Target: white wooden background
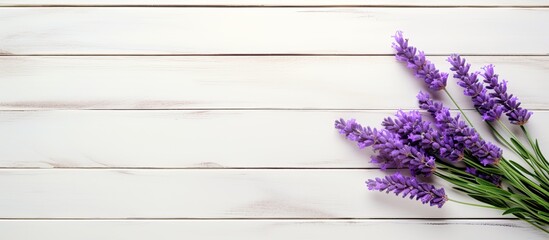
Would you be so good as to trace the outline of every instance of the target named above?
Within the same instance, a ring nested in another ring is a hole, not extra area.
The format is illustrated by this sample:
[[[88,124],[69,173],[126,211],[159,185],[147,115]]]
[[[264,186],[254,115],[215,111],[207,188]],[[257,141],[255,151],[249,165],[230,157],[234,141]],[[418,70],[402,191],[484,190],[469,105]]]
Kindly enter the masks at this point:
[[[502,217],[498,212],[461,206],[450,202],[442,209],[430,208],[419,203],[365,190],[364,180],[385,174],[368,163],[369,152],[358,150],[333,130],[333,119],[354,117],[368,125],[375,125],[399,108],[416,109],[415,94],[424,86],[392,57],[391,36],[399,28],[442,69],[448,69],[443,57],[454,52],[465,54],[476,68],[489,63],[496,63],[497,71],[510,82],[510,89],[535,113],[529,125],[540,139],[544,148],[549,150],[549,129],[543,125],[549,121],[549,0],[473,1],[395,0],[300,0],[0,0],[0,239],[133,239],[368,239],[372,237],[424,239],[444,238],[449,239],[548,239],[544,235],[516,219]],[[469,201],[466,197],[447,189],[452,198]],[[461,92],[450,79],[450,90],[456,94]],[[470,109],[468,99],[460,96],[458,100]]]

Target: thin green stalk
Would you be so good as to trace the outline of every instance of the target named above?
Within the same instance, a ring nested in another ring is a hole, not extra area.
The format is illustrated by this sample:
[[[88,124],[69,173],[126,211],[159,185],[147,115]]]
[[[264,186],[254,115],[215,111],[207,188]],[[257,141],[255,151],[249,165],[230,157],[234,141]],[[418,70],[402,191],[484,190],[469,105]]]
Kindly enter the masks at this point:
[[[470,203],[460,201],[448,198],[448,202],[449,201],[465,205],[478,207],[494,209],[501,210],[505,210],[505,208],[495,207],[496,206],[485,205]]]
[[[511,137],[513,137],[516,141],[526,152],[531,158],[534,162],[537,162],[533,165],[535,165],[539,167],[539,163],[538,161],[532,153],[527,149],[522,144],[518,139],[515,134],[513,134],[498,118],[498,123],[509,133]],[[444,91],[461,113],[469,124],[470,126],[474,128],[474,126],[463,110],[461,108],[457,102],[445,87]],[[512,146],[491,124],[488,124],[496,135],[511,149],[516,153],[522,156],[522,155],[519,150]],[[548,177],[544,174],[542,175],[544,179],[545,180],[549,180]],[[537,174],[541,173],[534,168]],[[533,149],[533,145],[531,141],[531,143]],[[533,167],[530,163],[531,167]]]
[[[521,181],[515,175],[511,175],[510,171],[519,171],[515,169],[509,169],[509,166],[505,167],[505,161],[504,166],[499,166],[498,169],[503,172],[504,177],[510,175],[510,179],[506,179],[508,183],[515,187],[519,192],[515,193],[502,189],[497,191],[488,189],[481,184],[476,182],[475,177],[471,175],[471,179],[467,179],[459,175],[470,175],[461,170],[449,164],[443,163],[436,163],[439,170],[433,174],[465,190],[468,195],[481,197],[488,201],[481,201],[493,206],[488,208],[503,210],[507,210],[518,207],[524,211],[519,213],[512,214],[526,221],[530,224],[543,231],[549,232],[542,227],[549,223],[538,217],[537,212],[543,209],[548,209],[546,202],[537,195],[530,191]],[[495,206],[496,202],[501,200],[505,208]],[[483,205],[463,203],[463,204],[479,207],[487,207]],[[519,178],[525,177],[518,172]],[[530,181],[529,185],[536,184]],[[538,187],[536,190],[541,191]],[[448,201],[455,201],[452,199]]]
[[[520,172],[511,165],[510,165],[507,167],[520,174],[516,174],[517,177],[521,180],[539,191],[544,194],[545,194],[545,197],[549,197],[549,192],[541,187],[541,186],[537,184],[528,178],[521,174],[520,173]],[[506,164],[508,164],[507,162]]]
[[[509,167],[506,159],[502,159],[500,163],[500,168],[503,172],[504,170],[505,175],[508,179],[510,184],[514,187],[521,190],[522,191],[530,198],[546,208],[547,209],[549,209],[549,204],[542,198],[538,195],[534,193],[528,188],[526,187],[521,180],[516,178],[519,177],[519,173],[518,175],[513,168]]]
[[[453,103],[458,109],[469,124],[470,126],[474,128],[473,124],[472,123],[469,119],[465,113],[458,104],[446,88],[444,88],[444,91],[449,98],[450,98]]]
[[[530,190],[522,181],[523,181],[530,186],[546,196],[549,196],[549,192],[547,191],[518,172],[516,174],[509,171],[518,171],[507,164],[509,163],[504,162],[506,169],[500,169],[505,172],[504,176],[508,175],[513,174],[510,178],[511,184],[515,187],[519,189],[523,192],[527,193],[528,196],[534,200],[535,200],[545,207],[549,208],[544,202],[542,198],[535,193]],[[452,172],[454,172],[471,177],[471,178],[476,179],[476,176],[470,174],[463,171],[463,170],[452,167],[444,165],[449,169],[445,171],[453,175]],[[507,161],[504,158],[503,161]],[[444,170],[444,169],[438,168]]]
[[[533,178],[533,179],[537,180],[541,187],[542,187],[548,191],[549,191],[549,183],[544,182],[544,180],[538,176],[539,175],[533,173],[529,170],[523,167],[514,161],[508,160],[509,165],[515,169],[518,172],[522,174],[526,174]],[[531,163],[527,161],[526,163],[528,163],[531,167]]]
[[[507,131],[519,146],[528,156],[528,159],[526,159],[524,159],[525,161],[530,160],[534,163],[535,167],[531,166],[538,175],[543,178],[545,182],[549,181],[549,175],[547,175],[549,172],[549,166],[546,162],[542,160],[542,156],[535,150],[535,146],[528,133],[522,125],[521,128],[527,138],[530,145],[535,154],[534,154],[521,143],[516,135],[515,135],[498,119],[499,124]]]
[[[515,134],[510,131],[510,130],[499,118],[497,121],[502,128],[504,128],[511,138],[515,140],[515,141],[526,153],[532,157],[533,157],[532,160],[537,161],[535,158],[534,154],[531,153],[529,149],[526,148]],[[531,147],[532,145],[532,149],[534,149],[534,147],[532,143],[530,142]]]
[[[502,122],[498,120],[499,123],[511,134],[512,134],[511,139],[515,145],[517,154],[522,157],[525,161],[534,171],[545,183],[549,183],[549,168],[545,165],[543,161],[535,149],[533,142],[529,142],[532,148],[536,153],[535,155],[521,143],[515,135],[508,130]],[[526,135],[527,131],[525,134]]]
[[[491,128],[492,132],[496,135],[497,139],[503,142],[507,148],[511,149],[512,150],[519,155],[520,155],[519,151],[502,136],[497,130],[490,122],[486,121],[487,125]]]
[[[505,139],[493,125],[488,122],[487,123],[496,135],[505,145],[516,153],[520,155],[521,155],[518,149],[517,149]],[[457,102],[446,88],[444,88],[444,91],[449,98],[450,98],[453,103],[458,109],[463,116],[472,128],[474,128],[474,126],[463,110],[461,108]],[[512,134],[502,123],[501,125],[506,128],[509,133]],[[501,123],[500,119],[498,121]]]
[[[437,172],[435,172],[435,176],[439,177],[453,184],[463,188],[478,193],[474,195],[476,195],[491,199],[496,199],[500,200],[504,202],[510,202],[523,208],[531,214],[536,214],[530,207],[526,205],[519,200],[510,198],[510,196],[513,194],[509,193],[509,196],[506,196],[489,191],[485,191],[482,186],[478,185],[479,184],[465,182],[464,180],[458,176],[452,176],[452,173],[446,173],[450,175],[448,175]],[[529,197],[524,196],[524,198],[531,200]],[[509,192],[502,189],[499,190]]]
[[[531,159],[524,159],[526,163],[531,167],[534,172],[537,179],[541,182],[548,183],[549,183],[549,182],[546,176],[541,172],[540,171],[537,166]],[[534,174],[530,174],[530,175],[534,175]]]
[[[522,124],[520,127],[523,132],[525,135],[527,139],[532,147],[533,148],[535,147],[532,139],[526,129]]]
[[[510,130],[500,119],[497,119],[497,121],[504,130],[506,130],[506,131],[509,135],[509,136],[514,138],[518,140],[518,137],[511,131]]]
[[[549,209],[549,206],[544,199],[548,196],[549,191],[534,182],[520,172],[522,168],[517,169],[503,157],[501,163],[498,168],[508,183],[521,193],[517,194],[501,189],[497,191],[482,185],[482,181],[477,184],[475,181],[480,181],[476,177],[471,175],[471,179],[464,178],[470,175],[462,170],[448,164],[437,164],[437,168],[442,172],[436,171],[435,175],[471,193],[487,199],[489,205],[490,201],[498,199],[504,202],[511,203],[510,207],[517,206],[526,211],[516,215],[543,231],[549,234],[549,231],[543,228],[544,221],[537,216],[538,207]],[[544,170],[549,173],[549,164],[540,152],[536,150],[536,146],[528,134],[525,128],[521,126],[535,155],[521,143],[513,132],[498,119],[498,122],[511,138],[512,144],[490,123],[486,122],[499,140],[510,149],[522,157],[543,180],[547,180],[546,174],[539,174]],[[474,126],[463,110],[446,88],[444,91],[463,116],[470,126],[474,128]],[[463,202],[452,199],[447,200],[465,205],[502,210],[506,210],[507,208]],[[530,171],[523,173],[533,175]],[[531,205],[535,202],[538,205]],[[536,193],[532,192],[532,188]]]
[[[435,176],[439,177],[453,184],[463,188],[478,193],[474,195],[476,195],[484,197],[488,199],[498,199],[506,203],[506,204],[510,204],[508,208],[499,208],[502,210],[509,209],[515,207],[519,207],[527,212],[520,213],[520,218],[526,221],[540,229],[545,231],[540,223],[547,223],[541,219],[537,218],[537,212],[538,211],[522,201],[527,200],[533,200],[526,196],[513,194],[509,193],[509,195],[504,195],[484,190],[483,187],[476,184],[468,183],[458,176],[451,176],[455,174],[449,173],[443,174],[439,172],[435,172]],[[521,196],[520,199],[516,197]],[[504,191],[503,189],[500,190]]]
[[[545,171],[549,171],[549,164],[541,152],[536,151],[536,147],[537,148],[525,127],[521,125],[520,127],[523,132],[525,135],[532,149],[534,149],[534,151],[538,157],[538,158],[540,161],[540,163],[544,165],[544,169]]]

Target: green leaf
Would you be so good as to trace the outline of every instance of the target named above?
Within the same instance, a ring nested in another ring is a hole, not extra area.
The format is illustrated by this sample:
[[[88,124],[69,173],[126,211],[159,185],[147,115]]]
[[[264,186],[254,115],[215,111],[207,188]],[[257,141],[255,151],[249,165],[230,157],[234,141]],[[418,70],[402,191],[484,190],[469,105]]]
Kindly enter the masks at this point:
[[[499,200],[501,199],[487,197],[481,194],[469,194],[467,195],[474,199],[487,204],[497,207],[504,208],[508,207],[509,206],[505,204],[504,201]]]
[[[494,184],[490,182],[480,178],[476,177],[475,180],[478,184],[485,186],[489,186],[491,187],[495,186]]]
[[[538,211],[537,213],[538,213],[537,217],[542,220],[546,222],[544,223],[547,224],[549,223],[549,215],[546,213],[542,211]]]
[[[544,188],[544,190],[549,191],[549,183],[546,183],[537,175],[524,168],[524,167],[519,164],[515,162],[510,160],[511,161],[508,161],[514,168],[527,174],[534,179],[538,181],[540,187]]]
[[[536,212],[541,215],[549,217],[549,213],[547,212],[541,211]]]
[[[543,156],[543,155],[539,146],[539,143],[537,139],[535,141],[534,150],[539,154],[537,155]],[[545,160],[544,156],[543,159]]]
[[[518,151],[516,152],[524,159],[528,159],[529,154],[528,153],[524,148],[515,138],[511,138],[511,141]]]
[[[502,215],[513,214],[518,213],[522,213],[527,212],[527,210],[523,208],[519,207],[512,207],[514,208],[510,208],[503,212]]]
[[[544,161],[546,163],[548,163],[547,160],[544,155],[543,155],[539,146],[538,140],[536,138],[535,143],[535,144],[534,148],[536,152],[543,162]]]
[[[505,190],[499,188],[491,184],[491,186],[487,185],[475,185],[475,187],[472,187],[478,189],[479,191],[483,191],[491,193],[496,195],[509,197],[509,196],[513,195],[511,193]],[[470,183],[469,185],[471,185]]]
[[[528,170],[521,165],[511,160],[507,161],[515,168],[520,171],[520,172],[525,173],[532,176],[533,174]]]
[[[455,190],[469,194],[469,193],[473,193],[474,191],[459,187],[453,187],[454,190],[455,188]]]
[[[537,175],[531,172],[525,168],[521,165],[511,160],[509,160],[508,163],[510,163],[511,167],[513,167],[515,171],[520,172],[518,173],[523,175],[522,176],[526,178],[527,177],[523,174],[521,173],[524,173],[530,176],[534,179],[538,181],[539,185],[545,189],[545,190],[549,191],[549,183],[544,183],[542,179]]]

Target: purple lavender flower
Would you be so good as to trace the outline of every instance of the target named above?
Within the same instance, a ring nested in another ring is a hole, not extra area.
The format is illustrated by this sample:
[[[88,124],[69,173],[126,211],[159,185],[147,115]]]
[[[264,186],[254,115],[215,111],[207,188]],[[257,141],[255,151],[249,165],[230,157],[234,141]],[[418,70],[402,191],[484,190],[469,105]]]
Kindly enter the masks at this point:
[[[371,146],[378,155],[371,157],[371,162],[379,164],[382,169],[393,168],[408,168],[413,176],[418,175],[430,176],[435,169],[435,159],[427,155],[413,147],[407,145],[400,139],[398,135],[385,129],[381,130],[373,129],[369,127],[364,128],[353,119],[347,121],[340,119],[335,122],[335,126],[341,134],[345,135],[350,141],[355,141],[360,148]]]
[[[402,140],[407,144],[411,143],[410,134],[417,135],[429,131],[430,127],[429,123],[422,120],[421,114],[417,111],[411,111],[407,112],[401,111],[397,111],[395,120],[389,117],[383,120],[382,125],[389,131],[399,135]]]
[[[438,145],[434,145],[438,151],[439,158],[454,162],[460,161],[464,156],[465,146],[461,143],[454,140],[456,127],[463,127],[463,125],[458,125],[452,129],[454,130],[450,132],[447,128],[454,125],[450,124],[456,122],[456,119],[452,119],[448,108],[444,107],[440,102],[433,101],[427,93],[420,92],[417,97],[419,101],[421,109],[427,110],[435,119],[435,124],[438,130],[436,133],[431,133],[431,138],[438,138],[437,141]],[[459,118],[459,114],[458,116],[455,118]]]
[[[448,74],[446,73],[440,72],[436,69],[435,65],[426,59],[423,51],[419,51],[414,47],[408,45],[408,39],[404,39],[401,31],[397,31],[394,37],[395,41],[392,45],[396,52],[396,59],[407,63],[407,67],[414,70],[415,76],[424,80],[428,84],[430,89],[435,90],[443,90],[446,86]]]
[[[483,68],[485,73],[481,75],[485,78],[484,82],[488,84],[487,88],[493,90],[490,96],[497,99],[497,102],[504,106],[505,112],[508,117],[510,122],[517,125],[525,125],[533,113],[519,106],[522,104],[519,102],[518,98],[512,95],[507,93],[507,82],[504,80],[500,82],[498,78],[498,74],[494,73],[494,65],[488,65]]]
[[[463,155],[462,153],[466,150],[482,164],[485,166],[489,164],[497,164],[502,156],[502,150],[497,146],[483,140],[474,129],[468,126],[464,121],[460,120],[460,116],[459,114],[455,117],[452,116],[448,108],[445,107],[440,103],[433,101],[427,93],[420,92],[417,97],[419,101],[420,108],[426,110],[434,116],[436,125],[445,137],[444,141],[448,144],[449,148],[444,150],[449,151],[447,150]],[[441,155],[449,153],[441,151]]]
[[[406,162],[412,176],[417,176],[419,175],[428,177],[434,172],[436,168],[435,163],[435,158],[426,154],[426,153],[417,149],[417,148],[407,145],[401,150],[403,154],[407,156],[406,160],[410,162]]]
[[[503,112],[503,106],[500,104],[492,97],[488,93],[482,82],[479,81],[477,77],[480,73],[479,72],[469,73],[470,64],[466,63],[466,60],[462,58],[457,54],[453,54],[446,60],[452,65],[451,70],[454,71],[454,78],[459,78],[458,85],[464,88],[464,94],[471,97],[475,108],[479,111],[485,121],[493,121],[499,119],[499,118]]]
[[[420,200],[424,204],[429,203],[431,207],[437,205],[440,209],[448,199],[443,188],[437,189],[431,184],[419,182],[416,178],[403,176],[399,172],[381,179],[383,178],[368,179],[366,183],[369,190],[385,191],[387,193],[394,192],[398,197],[401,193],[403,198],[409,196],[410,199]]]
[[[438,155],[441,145],[440,141],[442,137],[438,131],[430,124],[432,123],[423,120],[421,114],[417,111],[412,111],[406,112],[402,111],[398,111],[394,120],[392,117],[385,118],[382,124],[387,130],[393,133],[398,134],[404,143],[422,150],[430,154]]]
[[[488,181],[492,183],[497,186],[501,186],[502,179],[501,176],[494,174],[486,174],[482,173],[475,168],[471,167],[466,167],[465,172],[477,177]]]

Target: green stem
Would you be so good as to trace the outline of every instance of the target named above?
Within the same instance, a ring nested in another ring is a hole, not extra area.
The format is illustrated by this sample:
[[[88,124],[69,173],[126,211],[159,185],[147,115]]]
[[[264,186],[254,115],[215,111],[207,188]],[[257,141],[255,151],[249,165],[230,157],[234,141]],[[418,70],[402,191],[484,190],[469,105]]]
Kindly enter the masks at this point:
[[[525,183],[531,186],[539,191],[540,193],[545,194],[545,198],[549,198],[549,191],[546,190],[542,188],[542,187],[523,175],[514,167],[507,162],[504,163],[508,165],[507,167],[512,170],[512,171],[518,173],[514,175],[516,176]]]
[[[515,147],[520,151],[515,151],[518,155],[522,157],[525,161],[544,182],[549,182],[549,166],[542,160],[540,155],[535,151],[535,147],[529,136],[527,132],[525,132],[526,137],[527,137],[532,149],[537,154],[533,154],[530,150],[525,147],[515,134],[513,134],[499,119],[498,122],[509,134],[512,140],[516,140],[512,142],[519,146]],[[526,130],[521,126],[522,131]],[[524,153],[521,153],[520,149],[522,149]]]
[[[509,135],[509,136],[514,138],[518,140],[517,136],[513,133],[512,134],[512,130],[511,132],[510,129],[504,124],[503,123],[500,119],[497,119],[497,121],[500,125],[500,127],[501,125],[503,129],[504,128]]]
[[[519,155],[520,155],[519,151],[503,137],[491,123],[487,121],[487,125],[491,128],[492,132],[497,136],[495,137],[506,145],[506,147],[507,147],[512,150]]]
[[[533,200],[526,196],[519,198],[512,197],[512,195],[506,196],[489,191],[485,191],[482,187],[480,187],[475,184],[468,183],[461,178],[450,173],[443,174],[439,172],[435,172],[435,176],[439,177],[453,184],[458,186],[472,191],[481,196],[486,197],[490,199],[498,199],[507,203],[504,205],[511,204],[510,206],[518,206],[522,208],[528,212],[522,213],[529,217],[527,218],[522,217],[522,219],[542,230],[546,232],[538,222],[547,223],[541,219],[537,218],[537,210],[533,209],[528,205],[524,203],[524,200]],[[503,208],[499,208],[494,206],[495,209],[504,210],[509,208],[507,207]],[[466,205],[476,206],[478,204],[471,204],[460,202]],[[452,200],[448,199],[450,201],[456,201]],[[485,207],[480,205],[479,207]]]
[[[458,109],[469,124],[470,126],[474,128],[473,124],[472,123],[464,112],[453,97],[452,96],[446,88],[444,88],[444,91],[449,98],[450,98],[453,103]]]
[[[449,201],[465,205],[473,206],[478,207],[494,209],[501,210],[505,210],[505,208],[502,208],[493,206],[485,205],[470,203],[459,201],[452,199],[448,199],[448,201]]]
[[[519,179],[521,175],[520,174],[516,172],[514,168],[510,167],[505,158],[501,158],[503,159],[500,162],[500,168],[504,173],[504,174],[508,179],[510,184],[514,187],[521,190],[527,196],[541,205],[549,209],[549,204],[545,200],[525,186],[523,182]]]
[[[545,172],[546,171],[549,171],[549,164],[546,160],[542,153],[535,150],[536,148],[536,146],[533,141],[528,132],[524,126],[520,126],[521,129],[525,135],[532,149],[534,149],[534,151],[536,154],[540,162],[544,167]]]

